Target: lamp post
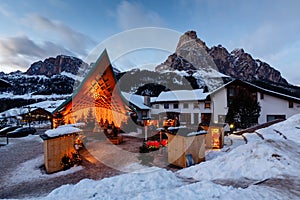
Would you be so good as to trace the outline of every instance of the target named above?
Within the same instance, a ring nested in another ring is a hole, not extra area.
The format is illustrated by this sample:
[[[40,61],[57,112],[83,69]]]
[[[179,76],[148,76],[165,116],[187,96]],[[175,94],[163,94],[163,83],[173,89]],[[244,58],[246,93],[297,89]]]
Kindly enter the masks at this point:
[[[28,110],[29,114],[28,112],[29,117],[28,121],[29,125],[29,129],[31,127],[30,123],[31,125],[31,108],[32,107],[28,106]]]
[[[31,107],[29,106],[23,108],[27,108],[28,110],[28,119],[29,129],[31,126]]]

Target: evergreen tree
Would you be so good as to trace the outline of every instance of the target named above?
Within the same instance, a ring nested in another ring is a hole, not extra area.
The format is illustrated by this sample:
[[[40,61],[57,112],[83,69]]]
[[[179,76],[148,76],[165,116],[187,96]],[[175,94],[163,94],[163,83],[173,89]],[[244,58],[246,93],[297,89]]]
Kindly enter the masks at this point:
[[[93,130],[95,125],[95,118],[92,108],[90,108],[87,115],[86,127],[90,130]]]
[[[226,118],[226,122],[230,124],[232,124],[233,123],[236,128],[247,128],[252,126],[258,123],[258,118],[260,115],[261,108],[258,102],[253,97],[250,93],[245,92],[243,93],[241,92],[235,96],[232,100],[229,106],[228,112]]]

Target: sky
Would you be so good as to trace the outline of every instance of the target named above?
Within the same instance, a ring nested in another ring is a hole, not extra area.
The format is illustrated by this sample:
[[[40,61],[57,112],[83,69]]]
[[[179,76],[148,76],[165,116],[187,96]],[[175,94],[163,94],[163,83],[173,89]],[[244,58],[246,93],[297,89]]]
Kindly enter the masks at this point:
[[[152,27],[166,28],[181,33],[191,30],[195,30],[199,38],[205,42],[209,48],[220,44],[230,52],[236,48],[242,48],[256,58],[266,62],[281,72],[284,78],[293,84],[300,85],[300,81],[298,63],[300,63],[300,11],[300,1],[296,0],[178,0],[163,1],[159,0],[146,1],[136,0],[132,1],[128,0],[90,0],[86,1],[80,0],[25,0],[0,0],[0,71],[9,72],[17,70],[26,71],[31,63],[61,54],[75,56],[83,59],[98,45],[112,36],[135,28]],[[159,63],[165,58],[159,57]]]

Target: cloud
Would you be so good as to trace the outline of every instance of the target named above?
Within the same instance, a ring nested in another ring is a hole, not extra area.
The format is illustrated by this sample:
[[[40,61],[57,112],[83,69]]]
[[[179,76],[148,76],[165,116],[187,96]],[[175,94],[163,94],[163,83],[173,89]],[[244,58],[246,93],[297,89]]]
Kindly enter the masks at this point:
[[[1,51],[0,60],[0,64],[3,70],[3,66],[16,68],[26,70],[30,65],[30,64],[36,61],[50,56],[54,56],[58,54],[74,55],[73,53],[61,46],[49,41],[46,41],[40,44],[37,43],[30,39],[25,35],[20,36],[4,38],[0,39],[0,53]],[[9,70],[4,70],[7,71]]]
[[[140,27],[152,26],[156,26],[161,27],[164,23],[162,19],[159,14],[153,11],[145,9],[142,5],[136,2],[134,2],[122,1],[117,7],[117,13],[116,11],[117,17],[117,22],[119,25],[121,29],[128,29]]]
[[[43,32],[45,32],[52,37],[56,37],[57,41],[63,44],[71,51],[80,55],[81,56],[85,56],[90,47],[95,46],[96,42],[93,39],[86,35],[75,30],[61,22],[57,21],[53,21],[39,15],[33,14],[31,14],[26,16],[23,22],[34,29]]]
[[[9,9],[6,5],[2,4],[1,6],[0,4],[0,14],[6,17],[12,17],[14,15]]]

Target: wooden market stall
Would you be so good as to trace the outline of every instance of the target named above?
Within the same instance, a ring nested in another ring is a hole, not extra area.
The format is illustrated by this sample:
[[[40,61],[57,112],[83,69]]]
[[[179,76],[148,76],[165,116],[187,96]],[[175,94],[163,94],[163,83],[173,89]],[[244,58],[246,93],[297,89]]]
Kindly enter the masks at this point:
[[[208,128],[208,133],[206,136],[206,147],[209,148],[214,148],[219,149],[223,148],[224,144],[224,132],[230,130],[228,124],[218,123],[220,124],[213,123],[215,124],[210,124],[210,126]]]
[[[40,136],[44,141],[44,162],[47,174],[48,173],[52,173],[63,170],[65,166],[64,165],[69,163],[63,163],[68,161],[69,158],[71,162],[73,158],[74,160],[74,155],[77,155],[77,151],[75,147],[75,144],[76,138],[78,134],[81,130],[78,128],[66,125],[65,126],[61,126],[56,129],[52,129],[45,132],[44,134],[40,135]]]
[[[205,136],[207,132],[205,131],[194,132],[187,130],[180,130],[180,129],[176,132],[172,131],[168,131],[167,136],[168,134],[168,162],[179,167],[188,167],[194,164],[197,164],[203,161],[205,161]]]

